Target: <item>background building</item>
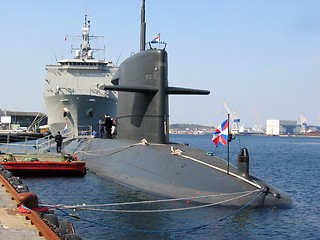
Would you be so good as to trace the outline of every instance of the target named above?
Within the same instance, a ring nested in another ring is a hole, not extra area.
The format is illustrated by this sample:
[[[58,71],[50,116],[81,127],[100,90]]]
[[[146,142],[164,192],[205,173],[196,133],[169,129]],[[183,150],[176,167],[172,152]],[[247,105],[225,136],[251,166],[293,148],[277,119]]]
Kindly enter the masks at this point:
[[[47,124],[47,117],[44,113],[36,112],[29,112],[7,111],[2,111],[1,118],[1,128],[4,130],[8,130],[21,129],[33,131],[39,128],[39,126],[42,126]]]
[[[291,134],[295,134],[300,133],[301,127],[300,125],[297,125],[297,121],[285,120],[267,120],[266,123],[266,135],[274,135]]]

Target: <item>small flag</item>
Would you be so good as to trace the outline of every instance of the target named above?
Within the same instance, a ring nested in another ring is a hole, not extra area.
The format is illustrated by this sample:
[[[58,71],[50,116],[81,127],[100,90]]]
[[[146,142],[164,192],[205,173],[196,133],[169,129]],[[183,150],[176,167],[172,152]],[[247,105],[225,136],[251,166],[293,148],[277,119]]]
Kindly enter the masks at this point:
[[[226,145],[228,141],[228,120],[226,120],[220,124],[216,129],[213,135],[213,136],[212,140],[216,147],[224,145]]]
[[[160,41],[160,33],[150,42],[153,43],[159,43]]]

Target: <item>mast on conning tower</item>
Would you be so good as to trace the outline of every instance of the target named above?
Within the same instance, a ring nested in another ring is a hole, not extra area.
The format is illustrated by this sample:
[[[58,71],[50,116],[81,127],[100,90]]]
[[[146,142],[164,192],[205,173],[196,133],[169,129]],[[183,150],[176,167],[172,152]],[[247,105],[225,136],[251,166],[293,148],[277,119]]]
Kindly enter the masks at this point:
[[[146,30],[145,13],[145,0],[142,0],[141,15],[141,21],[140,38],[140,51],[144,51],[145,50],[146,38]]]

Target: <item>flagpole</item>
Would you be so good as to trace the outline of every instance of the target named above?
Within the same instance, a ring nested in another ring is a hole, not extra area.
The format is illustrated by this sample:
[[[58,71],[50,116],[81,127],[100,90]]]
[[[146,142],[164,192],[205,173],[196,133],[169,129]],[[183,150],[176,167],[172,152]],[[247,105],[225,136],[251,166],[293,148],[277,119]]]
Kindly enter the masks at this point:
[[[229,156],[229,146],[230,140],[229,142],[230,138],[230,123],[229,125],[230,119],[230,115],[228,112],[228,133],[227,148],[227,174],[229,174],[229,165],[230,161]]]

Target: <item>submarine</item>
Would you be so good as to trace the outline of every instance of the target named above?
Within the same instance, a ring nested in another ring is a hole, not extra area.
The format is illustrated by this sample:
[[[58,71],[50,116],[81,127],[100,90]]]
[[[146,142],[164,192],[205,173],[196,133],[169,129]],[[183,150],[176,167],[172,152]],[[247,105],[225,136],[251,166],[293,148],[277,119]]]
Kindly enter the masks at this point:
[[[207,95],[211,92],[206,90],[172,87],[168,86],[168,54],[165,48],[161,49],[149,47],[146,51],[145,35],[146,30],[145,15],[145,1],[143,0],[141,10],[140,51],[123,61],[111,81],[112,85],[102,85],[101,90],[118,91],[117,137],[113,139],[101,139],[88,136],[72,140],[65,148],[66,153],[75,154],[79,160],[85,161],[89,170],[105,178],[134,189],[170,199],[177,199],[186,200],[207,206],[237,207],[248,206],[255,208],[265,207],[270,208],[291,208],[292,200],[283,192],[258,178],[250,175],[249,166],[249,149],[243,148],[239,150],[237,166],[229,165],[227,161],[208,154],[202,150],[197,149],[181,144],[170,142],[169,135],[169,111],[168,96],[174,94],[188,94]]]

